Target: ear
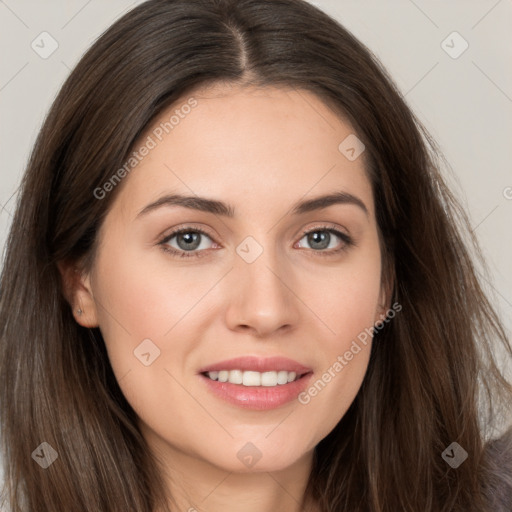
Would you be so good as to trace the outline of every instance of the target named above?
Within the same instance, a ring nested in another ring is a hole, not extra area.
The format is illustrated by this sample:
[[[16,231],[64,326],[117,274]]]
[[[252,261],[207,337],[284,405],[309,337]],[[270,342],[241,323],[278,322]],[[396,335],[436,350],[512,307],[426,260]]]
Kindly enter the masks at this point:
[[[379,299],[375,313],[374,324],[376,324],[384,320],[386,316],[386,312],[388,311],[388,295],[383,285],[381,287]]]
[[[395,277],[393,269],[390,265],[388,265],[382,269],[381,284],[378,306],[377,305],[374,323],[375,324],[382,321],[385,319],[390,308],[394,291]]]
[[[77,323],[82,326],[88,328],[98,327],[98,317],[96,305],[91,287],[90,276],[82,271],[75,263],[62,261],[57,263],[58,268],[62,278],[63,293],[72,309],[73,315]]]

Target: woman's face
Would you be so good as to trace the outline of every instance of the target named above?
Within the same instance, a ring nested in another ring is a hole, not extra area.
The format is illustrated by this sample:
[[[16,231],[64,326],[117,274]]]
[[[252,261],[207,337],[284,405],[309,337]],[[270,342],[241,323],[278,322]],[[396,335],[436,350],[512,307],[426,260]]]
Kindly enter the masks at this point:
[[[280,470],[311,454],[312,448],[336,426],[357,394],[367,368],[372,340],[363,334],[385,313],[385,300],[381,284],[381,256],[371,188],[353,130],[310,92],[270,88],[230,88],[218,86],[193,94],[172,106],[143,136],[136,148],[146,145],[148,153],[128,175],[101,228],[97,256],[92,270],[84,279],[78,298],[84,313],[76,320],[87,326],[100,325],[111,364],[124,395],[138,415],[143,434],[162,452],[178,454],[234,472]],[[215,381],[200,372],[220,363],[218,378],[234,382]],[[179,205],[161,198],[180,195],[193,198]],[[310,203],[318,197],[339,194],[337,202]],[[176,229],[186,229],[181,235],[171,235]],[[253,360],[226,362],[251,356]]]

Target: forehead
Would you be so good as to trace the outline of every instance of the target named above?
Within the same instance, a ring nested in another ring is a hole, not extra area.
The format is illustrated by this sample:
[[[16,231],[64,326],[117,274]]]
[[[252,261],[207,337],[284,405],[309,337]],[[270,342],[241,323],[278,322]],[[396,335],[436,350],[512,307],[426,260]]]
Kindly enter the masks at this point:
[[[195,91],[177,101],[157,118],[146,130],[134,147],[134,151],[145,145],[151,148],[126,179],[120,199],[127,208],[143,206],[145,201],[156,198],[164,192],[177,192],[204,196],[229,198],[247,211],[261,209],[263,200],[266,204],[294,203],[300,197],[338,190],[356,194],[364,199],[371,214],[373,209],[370,184],[366,174],[364,152],[354,160],[348,159],[339,146],[348,138],[356,136],[352,126],[336,114],[313,93],[303,90],[270,87],[260,88],[216,85]]]

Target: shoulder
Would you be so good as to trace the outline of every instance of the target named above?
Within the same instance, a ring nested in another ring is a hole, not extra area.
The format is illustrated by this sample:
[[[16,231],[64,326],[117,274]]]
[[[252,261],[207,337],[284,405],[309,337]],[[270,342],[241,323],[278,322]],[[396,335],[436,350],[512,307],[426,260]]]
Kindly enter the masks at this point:
[[[500,437],[488,442],[485,447],[484,455],[487,477],[484,483],[484,495],[489,504],[489,510],[496,512],[510,512],[512,509],[512,427],[507,432]]]

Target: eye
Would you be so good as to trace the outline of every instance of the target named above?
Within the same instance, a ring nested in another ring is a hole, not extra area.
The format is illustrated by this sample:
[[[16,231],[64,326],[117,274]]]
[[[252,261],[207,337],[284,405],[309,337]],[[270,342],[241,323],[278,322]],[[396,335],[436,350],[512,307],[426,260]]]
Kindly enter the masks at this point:
[[[347,234],[330,226],[320,226],[303,232],[303,236],[299,242],[299,247],[302,247],[301,243],[303,239],[316,252],[323,256],[333,255],[345,250],[349,247],[355,244],[351,237]],[[328,251],[324,250],[326,249],[331,249]]]
[[[212,241],[211,237],[204,231],[198,228],[181,228],[172,232],[163,240],[158,244],[162,246],[163,250],[179,257],[199,257],[204,254],[204,250],[210,248],[203,245],[203,239],[206,238]],[[172,245],[173,239],[177,239],[173,241],[178,247]]]
[[[199,228],[189,226],[175,230],[165,237],[159,244],[165,252],[169,253],[174,256],[183,257],[201,257],[205,255],[208,249],[219,247],[207,232]],[[314,253],[323,256],[329,256],[337,254],[355,244],[350,236],[331,226],[320,226],[303,232],[297,246],[300,248],[304,248],[300,243],[305,239],[307,244],[309,244]],[[204,246],[205,239],[208,239],[214,245],[209,247],[207,242]]]

